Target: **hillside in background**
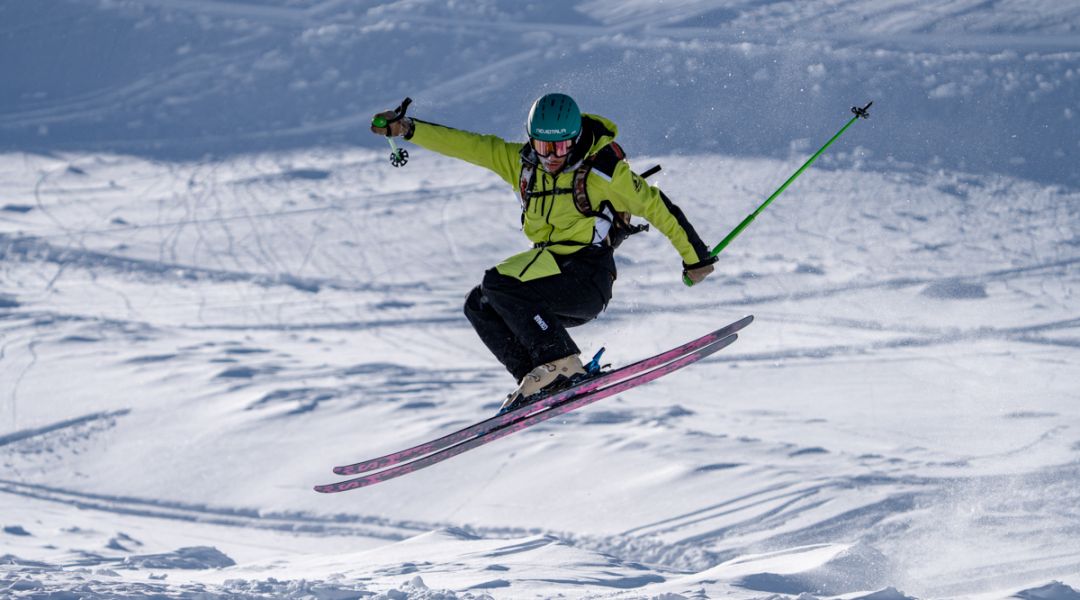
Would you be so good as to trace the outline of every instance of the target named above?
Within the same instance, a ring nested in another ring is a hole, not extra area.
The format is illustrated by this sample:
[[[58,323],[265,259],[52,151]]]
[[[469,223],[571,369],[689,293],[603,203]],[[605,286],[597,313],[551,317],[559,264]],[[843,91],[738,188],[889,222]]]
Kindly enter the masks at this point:
[[[1007,173],[1051,183],[1078,184],[1080,96],[1080,5],[1059,1],[837,2],[568,2],[523,3],[512,0],[452,3],[412,0],[398,2],[287,0],[262,2],[93,0],[8,3],[0,7],[0,62],[6,75],[0,85],[0,149],[118,151],[156,158],[184,158],[332,145],[378,147],[365,130],[372,112],[396,106],[407,94],[415,99],[417,116],[514,138],[521,136],[523,115],[536,95],[553,90],[569,92],[589,111],[607,115],[623,126],[628,149],[637,153],[719,153],[783,158],[804,152],[856,103],[874,100],[880,113],[858,142],[825,158],[836,165],[863,164],[874,168],[939,167],[984,173]]]

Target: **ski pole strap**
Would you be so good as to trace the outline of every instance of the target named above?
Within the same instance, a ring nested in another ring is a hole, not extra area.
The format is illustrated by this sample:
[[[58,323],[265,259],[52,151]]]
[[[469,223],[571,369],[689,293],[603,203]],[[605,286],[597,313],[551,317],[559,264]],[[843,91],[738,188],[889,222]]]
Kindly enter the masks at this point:
[[[710,257],[716,256],[721,252],[777,197],[822,154],[853,124],[861,118],[869,119],[869,108],[874,102],[870,101],[863,107],[852,107],[851,112],[855,115],[792,175],[763,203],[752,213],[748,216],[719,243],[710,253]],[[685,285],[692,286],[693,282],[685,275],[683,279]]]

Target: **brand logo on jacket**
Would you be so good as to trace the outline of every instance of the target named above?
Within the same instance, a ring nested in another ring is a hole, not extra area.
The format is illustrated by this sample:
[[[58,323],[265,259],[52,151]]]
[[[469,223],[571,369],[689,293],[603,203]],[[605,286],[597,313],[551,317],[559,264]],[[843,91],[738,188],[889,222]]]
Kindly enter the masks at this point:
[[[549,328],[548,324],[545,322],[539,314],[538,314],[533,317],[533,319],[538,325],[542,331],[547,331]]]

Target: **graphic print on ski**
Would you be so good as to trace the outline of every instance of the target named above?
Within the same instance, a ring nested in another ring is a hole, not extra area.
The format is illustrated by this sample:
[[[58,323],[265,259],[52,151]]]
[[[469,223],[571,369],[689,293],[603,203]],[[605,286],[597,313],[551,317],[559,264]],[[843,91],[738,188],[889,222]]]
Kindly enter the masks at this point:
[[[754,315],[750,315],[680,346],[634,363],[601,374],[582,383],[512,411],[492,417],[439,438],[413,447],[376,458],[349,465],[334,467],[333,472],[339,475],[352,475],[385,468],[437,451],[503,426],[534,412],[557,404],[577,395],[589,392],[602,386],[663,365],[688,353],[708,345],[744,328],[753,321]]]
[[[315,490],[321,493],[336,493],[368,486],[405,475],[443,461],[474,448],[491,442],[536,424],[566,413],[601,399],[649,382],[702,359],[733,343],[738,338],[737,334],[733,334],[655,369],[591,392],[581,394],[545,410],[531,414],[499,428],[424,457],[377,472],[332,484],[316,486]]]

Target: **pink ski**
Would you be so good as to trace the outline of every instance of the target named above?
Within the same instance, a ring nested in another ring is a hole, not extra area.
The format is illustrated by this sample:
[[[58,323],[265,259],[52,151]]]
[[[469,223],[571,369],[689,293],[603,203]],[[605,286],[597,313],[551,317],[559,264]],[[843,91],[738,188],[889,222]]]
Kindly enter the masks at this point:
[[[517,415],[517,419],[479,435],[418,459],[370,474],[332,484],[316,486],[315,491],[322,493],[336,493],[368,486],[405,475],[440,462],[472,449],[591,403],[652,381],[704,358],[733,343],[738,336],[732,333],[667,363],[648,371],[607,386],[580,393],[563,402],[542,410],[523,415]]]
[[[349,465],[334,467],[333,472],[339,475],[352,475],[385,468],[432,453],[509,424],[528,415],[558,404],[578,395],[585,394],[605,386],[664,365],[680,357],[704,347],[744,328],[753,321],[753,316],[749,315],[724,327],[677,347],[654,356],[608,372],[602,373],[579,384],[512,411],[495,416],[433,440],[387,455]]]

